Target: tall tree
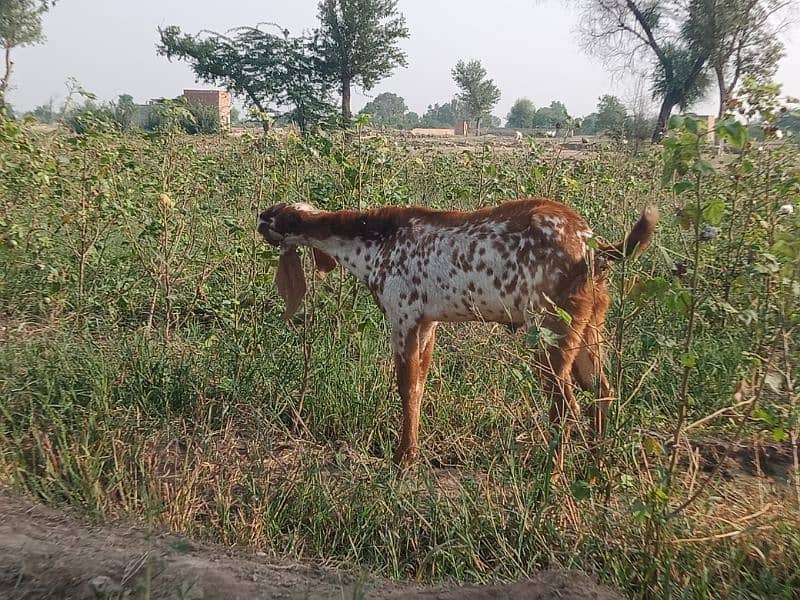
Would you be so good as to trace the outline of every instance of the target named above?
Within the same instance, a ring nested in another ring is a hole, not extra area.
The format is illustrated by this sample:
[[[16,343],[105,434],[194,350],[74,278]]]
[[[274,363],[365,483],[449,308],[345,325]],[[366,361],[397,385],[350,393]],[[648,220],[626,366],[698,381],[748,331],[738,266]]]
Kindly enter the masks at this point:
[[[281,112],[304,130],[323,119],[332,112],[330,97],[334,82],[323,69],[316,38],[307,36],[293,37],[285,29],[273,34],[258,27],[239,27],[224,35],[208,31],[197,35],[183,34],[177,26],[170,26],[159,30],[160,38],[158,52],[169,59],[176,58],[188,61],[199,80],[226,87],[234,94],[243,97],[248,105],[255,108],[262,115],[262,123],[267,130],[270,121],[266,115],[273,111]]]
[[[42,24],[42,18],[44,14],[55,2],[50,0],[0,0],[0,46],[3,50],[4,62],[3,76],[0,80],[0,109],[5,105],[5,98],[13,68],[11,53],[14,48],[39,43],[44,39]]]
[[[398,42],[409,35],[403,15],[397,12],[397,0],[321,0],[318,14],[320,25],[318,32],[324,64],[329,73],[337,78],[341,93],[341,115],[346,126],[351,120],[351,89],[354,84],[368,91],[399,66],[406,66],[406,55],[398,46]]]
[[[549,107],[543,107],[537,110],[533,119],[533,126],[538,128],[559,129],[567,127],[572,120],[564,104],[559,101],[552,101]]]
[[[697,46],[709,40],[713,42],[710,52],[709,65],[716,79],[719,96],[718,117],[722,118],[729,100],[742,77],[747,76],[759,81],[768,81],[776,74],[779,60],[784,56],[784,46],[778,35],[788,22],[788,14],[793,0],[689,0],[690,17],[684,25],[683,34]]]
[[[456,121],[463,113],[463,109],[457,99],[454,99],[449,102],[441,104],[437,103],[433,105],[429,105],[421,120],[421,125],[425,127],[441,128],[454,126]]]
[[[532,101],[527,98],[518,98],[508,113],[506,126],[510,128],[533,128],[533,121],[536,110]]]
[[[596,119],[595,126],[598,131],[608,133],[614,136],[621,136],[624,132],[627,116],[627,110],[620,100],[616,96],[610,95],[603,95],[599,100],[597,107]]]
[[[654,97],[660,101],[659,115],[652,137],[653,141],[660,140],[674,106],[687,108],[702,94],[708,82],[705,73],[714,43],[709,37],[687,36],[686,28],[691,16],[691,11],[683,0],[581,0],[584,8],[581,23],[586,49],[598,55],[610,64],[629,69],[632,63],[643,57],[650,61]]]
[[[501,94],[499,89],[494,83],[492,79],[486,79],[487,72],[479,60],[467,62],[460,59],[451,72],[454,79],[461,91],[458,97],[464,108],[467,117],[476,121],[476,135],[480,135],[480,124],[485,114],[490,112],[500,99]]]
[[[404,99],[396,94],[389,92],[385,92],[376,96],[372,101],[368,102],[360,112],[362,114],[368,114],[372,115],[372,122],[377,125],[388,127],[400,127],[404,126],[407,107]]]

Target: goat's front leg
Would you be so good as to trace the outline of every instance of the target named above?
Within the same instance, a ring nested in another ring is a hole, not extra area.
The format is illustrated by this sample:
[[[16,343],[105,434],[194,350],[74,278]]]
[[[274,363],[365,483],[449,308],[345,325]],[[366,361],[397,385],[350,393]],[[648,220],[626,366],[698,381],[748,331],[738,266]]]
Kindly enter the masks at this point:
[[[417,449],[420,409],[422,393],[420,343],[420,325],[415,325],[409,330],[393,330],[393,341],[398,388],[402,403],[403,416],[402,431],[399,445],[394,454],[394,461],[400,468],[405,468],[411,464],[416,456]]]

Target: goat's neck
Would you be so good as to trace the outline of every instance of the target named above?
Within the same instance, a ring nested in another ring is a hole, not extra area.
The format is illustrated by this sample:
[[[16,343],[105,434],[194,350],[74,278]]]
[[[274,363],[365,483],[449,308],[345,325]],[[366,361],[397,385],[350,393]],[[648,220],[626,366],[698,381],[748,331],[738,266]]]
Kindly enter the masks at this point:
[[[375,261],[376,257],[374,242],[369,249],[364,239],[356,237],[346,239],[333,237],[322,240],[310,240],[310,245],[328,254],[366,285],[370,275],[376,267]]]
[[[376,268],[376,250],[377,246],[375,242],[368,243],[363,239],[358,237],[348,238],[331,237],[320,239],[304,235],[289,236],[286,241],[291,245],[308,246],[324,252],[332,257],[366,285],[370,275]]]

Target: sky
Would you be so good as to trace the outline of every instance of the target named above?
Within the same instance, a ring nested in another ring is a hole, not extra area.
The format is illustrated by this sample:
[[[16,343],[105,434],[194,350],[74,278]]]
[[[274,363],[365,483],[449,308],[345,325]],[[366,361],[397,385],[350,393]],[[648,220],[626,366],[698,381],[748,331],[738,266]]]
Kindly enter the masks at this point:
[[[581,51],[577,29],[579,14],[566,0],[399,0],[399,9],[405,16],[411,36],[400,44],[408,56],[408,68],[400,68],[365,94],[356,90],[353,97],[354,111],[380,92],[391,91],[404,97],[410,109],[422,115],[428,105],[449,100],[457,92],[449,71],[459,59],[480,59],[503,94],[493,113],[504,118],[516,98],[529,97],[538,108],[560,99],[572,115],[581,116],[594,111],[599,96],[611,92],[626,102],[633,100],[634,76],[611,72],[600,60]],[[150,98],[179,96],[184,88],[211,88],[206,84],[198,84],[186,63],[168,61],[155,53],[158,26],[177,25],[190,34],[203,30],[224,31],[235,26],[275,22],[295,33],[316,27],[317,0],[137,0],[61,0],[44,18],[45,44],[15,50],[13,57],[15,64],[9,101],[20,112],[55,98],[56,104],[65,96],[67,79],[73,77],[87,90],[106,100],[127,92],[142,104]],[[776,76],[786,94],[800,96],[800,28],[794,27],[784,37],[787,53]],[[696,112],[716,112],[713,89],[710,98],[695,107]]]

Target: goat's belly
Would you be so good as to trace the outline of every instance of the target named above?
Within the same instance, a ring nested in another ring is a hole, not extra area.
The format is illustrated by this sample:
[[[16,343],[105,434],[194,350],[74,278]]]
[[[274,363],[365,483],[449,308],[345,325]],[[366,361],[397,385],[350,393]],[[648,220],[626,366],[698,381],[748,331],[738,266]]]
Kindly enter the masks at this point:
[[[481,321],[505,323],[523,323],[526,319],[526,309],[531,302],[528,293],[523,294],[519,285],[512,288],[506,286],[503,281],[498,288],[494,279],[489,277],[476,277],[473,272],[471,277],[453,277],[439,286],[431,287],[427,290],[427,302],[423,305],[424,318],[433,321]]]

